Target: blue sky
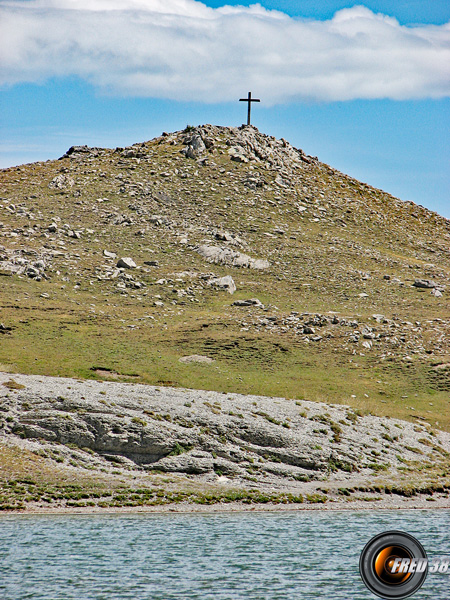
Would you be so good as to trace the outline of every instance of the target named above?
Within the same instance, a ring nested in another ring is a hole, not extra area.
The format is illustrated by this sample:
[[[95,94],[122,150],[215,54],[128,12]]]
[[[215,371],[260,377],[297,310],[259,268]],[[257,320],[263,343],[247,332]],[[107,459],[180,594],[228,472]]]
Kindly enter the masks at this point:
[[[127,145],[193,124],[239,125],[246,121],[245,106],[237,101],[250,90],[263,101],[253,108],[253,123],[263,132],[283,138],[325,162],[361,180],[405,199],[421,204],[450,218],[449,182],[450,34],[450,2],[366,0],[359,2],[341,0],[261,1],[250,9],[250,2],[181,0],[0,0],[0,21],[3,25],[0,74],[1,90],[1,167],[61,156],[73,143],[112,147]]]

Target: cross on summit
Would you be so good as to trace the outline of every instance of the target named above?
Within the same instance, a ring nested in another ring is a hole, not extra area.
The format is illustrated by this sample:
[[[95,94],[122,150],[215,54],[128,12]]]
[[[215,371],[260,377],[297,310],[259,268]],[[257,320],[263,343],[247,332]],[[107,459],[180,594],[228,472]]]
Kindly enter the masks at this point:
[[[248,104],[248,110],[247,125],[251,125],[251,103],[254,102],[260,102],[260,99],[253,99],[252,96],[251,92],[248,92],[248,96],[249,97],[240,99],[239,101],[247,102]]]

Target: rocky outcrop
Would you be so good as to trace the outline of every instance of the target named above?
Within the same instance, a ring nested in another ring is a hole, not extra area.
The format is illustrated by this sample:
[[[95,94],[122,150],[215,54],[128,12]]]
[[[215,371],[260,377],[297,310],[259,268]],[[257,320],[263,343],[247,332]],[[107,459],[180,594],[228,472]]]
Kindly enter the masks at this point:
[[[39,442],[45,449],[57,443],[95,455],[97,461],[111,461],[129,468],[216,477],[218,473],[244,481],[250,477],[256,482],[264,482],[325,480],[338,476],[345,477],[382,471],[394,472],[408,460],[415,460],[420,452],[423,461],[434,460],[450,450],[450,436],[441,432],[431,437],[426,427],[396,420],[361,415],[344,406],[329,405],[304,401],[296,402],[284,399],[126,384],[16,375],[0,374],[0,436]]]

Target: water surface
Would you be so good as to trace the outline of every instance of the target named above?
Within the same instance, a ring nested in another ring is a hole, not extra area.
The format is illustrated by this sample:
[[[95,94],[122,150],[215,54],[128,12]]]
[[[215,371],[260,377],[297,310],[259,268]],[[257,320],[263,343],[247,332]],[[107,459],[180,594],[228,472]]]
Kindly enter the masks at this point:
[[[409,511],[241,513],[199,514],[66,515],[0,516],[0,599],[5,600],[252,600],[360,600],[374,598],[361,582],[358,569],[359,555],[366,542],[375,534],[391,529],[407,531],[419,539],[430,557],[450,553],[450,511]],[[422,588],[413,599],[450,600],[450,575],[430,575]]]

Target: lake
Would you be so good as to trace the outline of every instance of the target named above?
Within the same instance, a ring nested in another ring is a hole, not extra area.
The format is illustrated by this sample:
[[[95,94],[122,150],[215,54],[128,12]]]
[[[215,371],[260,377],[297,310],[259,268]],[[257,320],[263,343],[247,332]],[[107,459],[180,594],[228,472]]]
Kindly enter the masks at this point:
[[[360,553],[367,541],[375,534],[391,529],[403,530],[415,536],[424,546],[430,558],[450,553],[450,511],[370,511],[360,512],[338,511],[334,512],[304,511],[243,513],[187,514],[58,515],[0,515],[0,599],[5,600],[173,600],[303,600],[332,599],[360,600],[373,598],[360,579],[358,567]],[[450,573],[435,575],[430,574],[415,599],[449,600]]]

